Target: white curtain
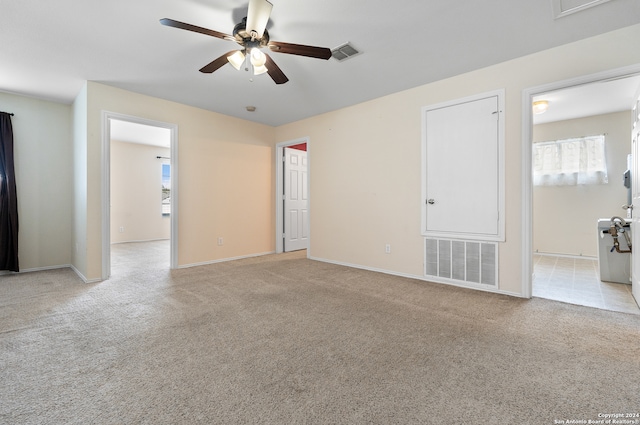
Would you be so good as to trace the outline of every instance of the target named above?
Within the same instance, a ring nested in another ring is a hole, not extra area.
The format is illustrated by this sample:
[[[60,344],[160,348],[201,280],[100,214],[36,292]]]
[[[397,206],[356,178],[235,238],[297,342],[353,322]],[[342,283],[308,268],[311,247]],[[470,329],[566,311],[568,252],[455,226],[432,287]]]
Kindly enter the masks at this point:
[[[536,143],[533,144],[533,177],[534,185],[558,186],[563,185],[608,184],[605,150],[605,139],[604,135],[588,137],[578,138]]]

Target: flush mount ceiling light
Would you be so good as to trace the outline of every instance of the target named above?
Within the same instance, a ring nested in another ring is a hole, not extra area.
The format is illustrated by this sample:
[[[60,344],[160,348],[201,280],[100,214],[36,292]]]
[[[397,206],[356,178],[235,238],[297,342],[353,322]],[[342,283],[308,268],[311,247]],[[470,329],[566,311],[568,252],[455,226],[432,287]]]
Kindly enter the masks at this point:
[[[267,72],[276,84],[283,84],[289,80],[286,76],[269,56],[261,51],[261,48],[267,47],[273,52],[297,55],[327,60],[333,55],[329,48],[270,41],[268,32],[266,29],[273,5],[268,0],[250,0],[246,17],[234,27],[232,35],[227,34],[167,18],[161,19],[159,23],[163,25],[195,32],[238,43],[242,48],[238,50],[231,51],[224,54],[203,67],[199,72],[212,73],[227,63],[231,63],[233,67],[239,70],[245,65],[246,70],[253,69],[253,75],[259,75]],[[250,56],[247,62],[246,56]]]
[[[546,100],[540,100],[538,101],[534,101],[532,105],[533,113],[536,114],[541,114],[545,112],[546,112],[549,107],[549,102]]]

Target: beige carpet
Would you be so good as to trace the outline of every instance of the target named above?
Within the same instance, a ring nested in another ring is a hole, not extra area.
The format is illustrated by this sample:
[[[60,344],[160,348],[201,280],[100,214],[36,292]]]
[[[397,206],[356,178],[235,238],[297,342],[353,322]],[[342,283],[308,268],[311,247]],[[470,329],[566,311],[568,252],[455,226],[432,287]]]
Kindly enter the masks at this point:
[[[110,281],[85,285],[68,269],[0,277],[0,424],[555,424],[554,420],[597,420],[599,414],[640,412],[640,317],[538,299],[529,301],[364,271],[307,260],[299,252],[223,263],[170,272],[147,260],[141,268],[135,259],[119,262]]]

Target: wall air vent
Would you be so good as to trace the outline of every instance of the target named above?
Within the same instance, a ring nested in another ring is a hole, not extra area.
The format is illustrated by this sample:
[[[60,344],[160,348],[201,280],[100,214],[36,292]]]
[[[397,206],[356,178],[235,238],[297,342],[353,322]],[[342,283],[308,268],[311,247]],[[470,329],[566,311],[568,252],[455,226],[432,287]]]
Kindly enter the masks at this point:
[[[337,47],[332,49],[332,57],[338,61],[342,61],[362,53],[353,46],[348,42]]]
[[[497,244],[490,242],[467,241],[443,239],[425,238],[425,276],[429,276],[441,278],[451,281],[476,283],[498,287],[498,259]]]

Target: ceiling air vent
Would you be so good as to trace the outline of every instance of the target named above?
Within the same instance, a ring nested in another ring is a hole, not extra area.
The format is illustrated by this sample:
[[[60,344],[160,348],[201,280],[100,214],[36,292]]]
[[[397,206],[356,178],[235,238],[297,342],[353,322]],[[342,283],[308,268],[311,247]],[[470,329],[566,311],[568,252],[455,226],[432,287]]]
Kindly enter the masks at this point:
[[[361,53],[348,42],[333,49],[332,50],[332,57],[338,61],[342,61],[357,55]]]
[[[553,2],[554,8],[555,18],[559,18],[605,3],[611,0],[554,0]]]

